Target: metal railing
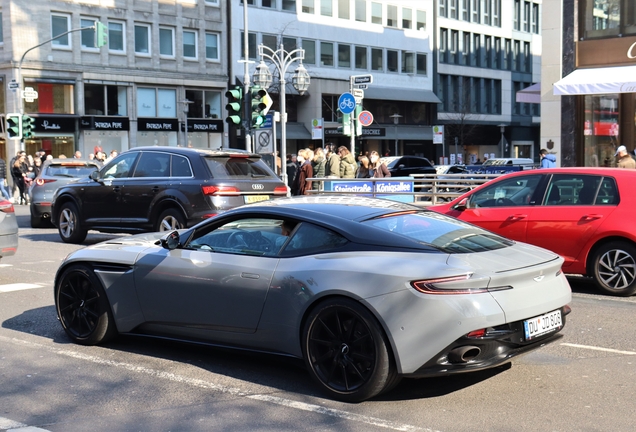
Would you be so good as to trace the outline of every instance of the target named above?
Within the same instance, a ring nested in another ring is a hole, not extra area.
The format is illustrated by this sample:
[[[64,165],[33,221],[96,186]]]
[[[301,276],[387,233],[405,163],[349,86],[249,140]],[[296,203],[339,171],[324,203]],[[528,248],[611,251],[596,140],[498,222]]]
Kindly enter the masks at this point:
[[[414,203],[420,205],[434,205],[449,201],[478,186],[500,176],[502,174],[467,174],[445,174],[441,175],[433,174],[414,175],[410,177],[380,178],[354,178],[350,179],[328,178],[313,178],[307,179],[320,184],[318,190],[310,190],[309,194],[341,194],[390,197],[391,196],[412,196]]]

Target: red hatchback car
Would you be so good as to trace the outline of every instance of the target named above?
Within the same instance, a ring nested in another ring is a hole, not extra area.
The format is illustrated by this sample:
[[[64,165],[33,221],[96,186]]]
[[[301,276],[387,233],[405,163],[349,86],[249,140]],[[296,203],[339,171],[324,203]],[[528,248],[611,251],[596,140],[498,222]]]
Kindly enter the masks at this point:
[[[563,271],[569,274],[580,274],[592,277],[601,290],[612,295],[627,296],[636,293],[636,229],[631,224],[636,221],[636,170],[605,168],[552,168],[517,172],[499,177],[445,204],[429,207],[434,210],[474,224],[508,238],[546,248],[562,256],[565,260]]]

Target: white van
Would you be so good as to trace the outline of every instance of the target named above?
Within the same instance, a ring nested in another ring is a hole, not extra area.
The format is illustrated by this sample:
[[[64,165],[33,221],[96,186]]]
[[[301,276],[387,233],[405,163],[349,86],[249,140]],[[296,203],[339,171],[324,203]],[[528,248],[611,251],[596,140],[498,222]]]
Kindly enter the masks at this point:
[[[519,166],[524,167],[521,169],[531,169],[536,167],[534,161],[529,158],[493,158],[485,161],[482,166],[486,167],[489,166]]]

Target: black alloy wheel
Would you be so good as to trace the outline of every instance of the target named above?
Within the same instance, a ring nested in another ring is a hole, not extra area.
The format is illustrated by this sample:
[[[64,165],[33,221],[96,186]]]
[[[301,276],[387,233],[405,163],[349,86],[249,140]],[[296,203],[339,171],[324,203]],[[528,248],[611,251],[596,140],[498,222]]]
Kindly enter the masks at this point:
[[[611,295],[620,296],[630,296],[636,293],[636,247],[629,243],[621,241],[615,241],[600,247],[594,255],[592,263],[593,267],[593,276],[597,286],[604,292]]]
[[[68,336],[76,343],[84,345],[95,345],[106,341],[116,334],[114,320],[107,297],[101,283],[90,267],[82,265],[76,265],[68,268],[59,279],[55,288],[55,300],[58,317]]]
[[[303,353],[308,368],[312,376],[333,398],[348,402],[360,402],[370,398],[393,386],[396,381],[396,372],[391,360],[383,330],[373,315],[359,303],[345,298],[334,298],[321,303],[313,310],[306,321],[303,340]]]

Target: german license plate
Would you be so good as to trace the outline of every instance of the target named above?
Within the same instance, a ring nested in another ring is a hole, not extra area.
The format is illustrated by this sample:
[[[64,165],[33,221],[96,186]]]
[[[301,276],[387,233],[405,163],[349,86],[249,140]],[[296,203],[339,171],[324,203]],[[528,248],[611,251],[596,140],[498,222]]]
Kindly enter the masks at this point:
[[[556,331],[562,327],[562,316],[560,310],[556,310],[540,316],[529,319],[524,321],[525,339],[530,340],[543,335]]]
[[[267,195],[246,195],[248,196],[244,196],[245,203],[251,203],[268,200],[271,198]]]

